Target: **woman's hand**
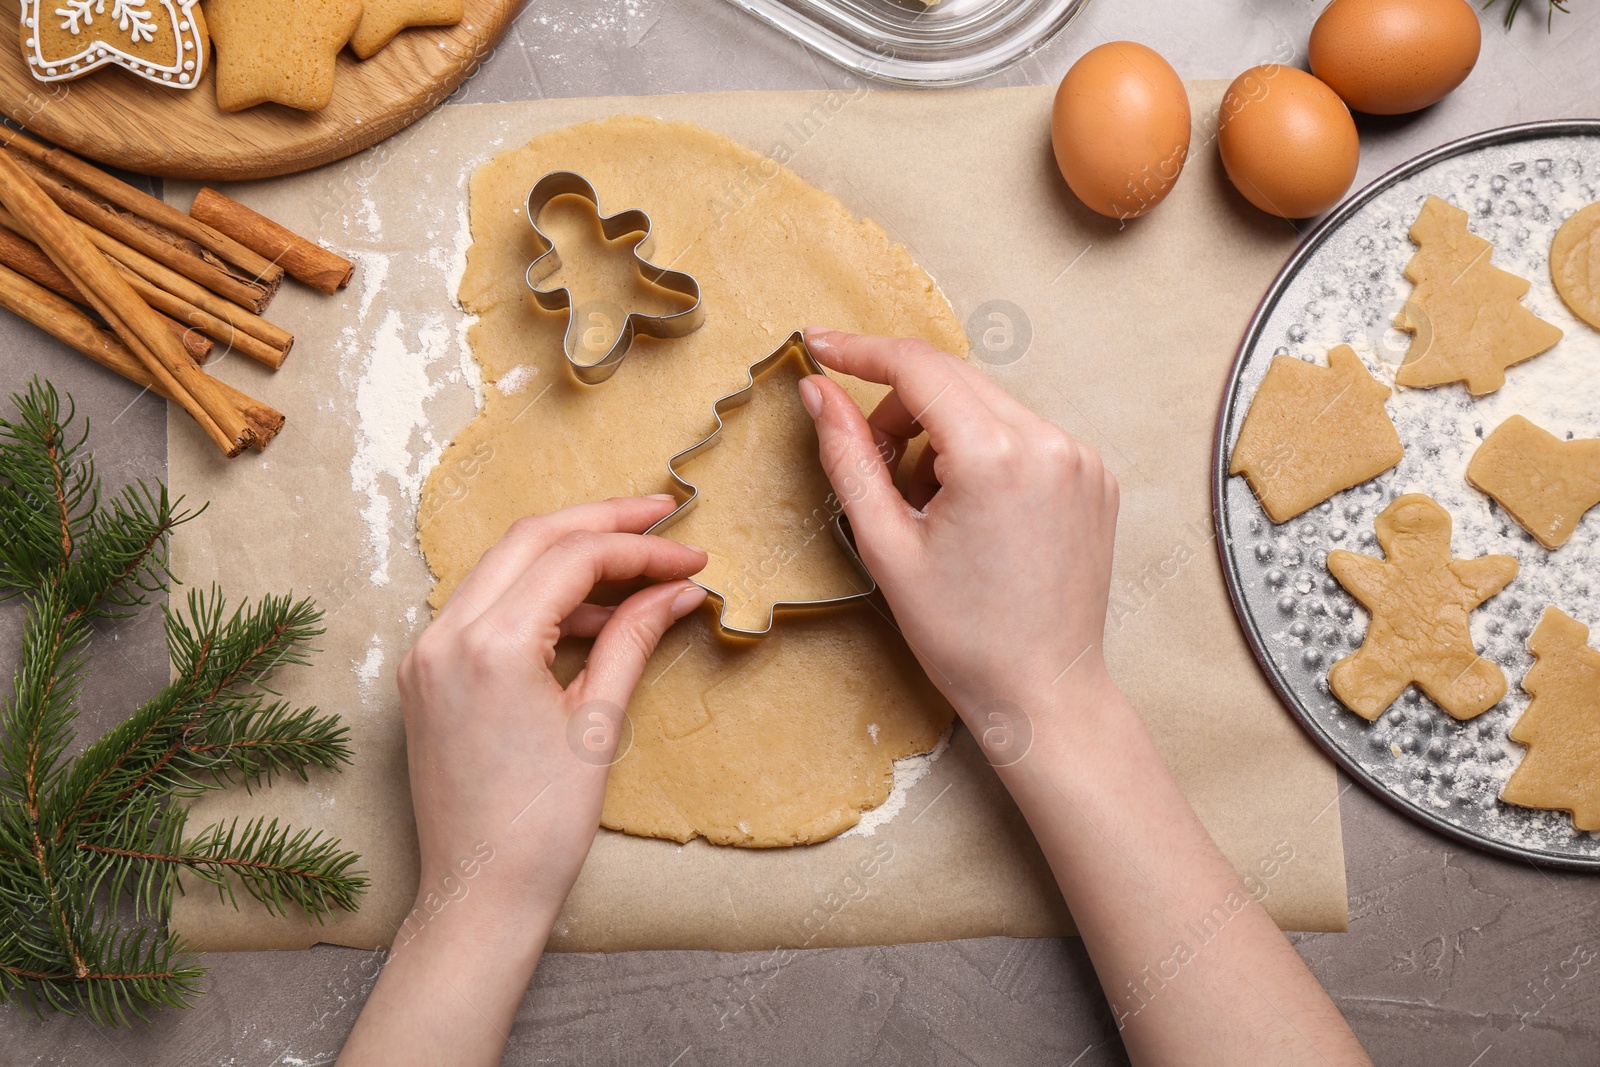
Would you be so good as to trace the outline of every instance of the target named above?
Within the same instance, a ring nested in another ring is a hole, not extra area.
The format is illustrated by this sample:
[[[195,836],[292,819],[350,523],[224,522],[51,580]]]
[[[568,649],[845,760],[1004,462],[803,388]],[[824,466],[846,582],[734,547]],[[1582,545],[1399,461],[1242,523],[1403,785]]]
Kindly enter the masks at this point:
[[[806,343],[820,362],[843,373],[894,388],[867,418],[838,384],[823,376],[806,378],[799,389],[816,423],[822,460],[847,515],[863,561],[878,581],[909,644],[935,682],[981,738],[988,724],[970,718],[996,700],[1025,709],[1035,706],[1041,694],[1091,690],[1107,683],[1102,650],[1119,489],[1095,452],[1019,404],[975,367],[922,341],[808,330]],[[929,441],[902,495],[891,480],[909,441],[926,430]]]
[[[546,939],[594,839],[623,712],[648,658],[666,629],[703,602],[705,591],[685,579],[705,566],[704,551],[641,532],[671,512],[676,501],[663,496],[609,500],[520,520],[484,555],[402,662],[398,673],[421,861],[418,903],[396,934],[393,954],[341,1058],[346,1063],[494,1063]],[[595,638],[585,669],[563,690],[551,673],[557,639],[565,634]],[[661,580],[611,608],[584,603],[596,584],[644,577]]]
[[[808,330],[806,341],[819,361],[844,373],[894,387],[868,418],[825,376],[801,381],[802,400],[816,421],[822,460],[851,524],[862,558],[881,586],[907,641],[979,740],[1033,829],[1093,960],[1134,1063],[1371,1065],[1342,1017],[1196,818],[1138,717],[1107,675],[1102,650],[1118,501],[1118,487],[1093,451],[1019,405],[975,368],[922,342]],[[903,497],[891,481],[909,440],[925,429],[930,440]],[[1197,942],[1195,916],[1230,915],[1216,937]],[[1178,975],[1151,980],[1153,966],[1165,973],[1180,958]]]

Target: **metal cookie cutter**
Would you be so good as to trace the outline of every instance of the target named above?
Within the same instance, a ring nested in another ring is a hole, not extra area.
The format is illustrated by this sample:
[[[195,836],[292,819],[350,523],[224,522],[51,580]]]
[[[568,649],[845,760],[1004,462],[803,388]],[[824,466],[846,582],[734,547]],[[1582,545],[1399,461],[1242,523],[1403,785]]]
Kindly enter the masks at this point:
[[[633,209],[608,217],[601,212],[598,197],[590,181],[571,171],[554,171],[538,179],[529,194],[526,213],[540,252],[529,266],[525,277],[537,303],[546,311],[569,313],[562,346],[570,367],[581,382],[592,385],[606,381],[616,371],[639,334],[664,340],[685,336],[700,325],[703,315],[699,284],[689,274],[652,265],[645,257],[645,247],[651,240],[651,220],[643,210]],[[614,241],[635,232],[642,235],[632,250],[639,276],[648,282],[693,301],[686,309],[657,317],[630,311],[626,316],[619,336],[604,356],[594,363],[584,363],[575,358],[580,330],[572,315],[571,295],[568,289],[542,290],[537,285],[562,265],[553,243],[538,227],[538,216],[551,201],[563,195],[577,195],[591,203],[606,241]]]
[[[750,402],[758,379],[790,357],[797,358],[808,374],[827,374],[809,351],[802,333],[797,331],[789,336],[775,351],[749,367],[746,385],[715,401],[713,407],[717,424],[712,433],[700,442],[670,458],[668,468],[671,478],[689,495],[673,512],[650,528],[646,533],[657,533],[686,515],[699,500],[699,489],[678,473],[678,467],[718,444],[725,425],[723,415]],[[776,602],[770,607],[765,625],[757,630],[734,627],[726,623],[727,595],[697,579],[692,579],[720,602],[719,626],[724,632],[740,636],[759,637],[771,632],[777,611],[830,608],[866,598],[875,592],[876,584],[844,530],[843,515],[834,498],[830,497],[833,514],[826,527],[863,582],[865,587],[844,596],[813,600]]]

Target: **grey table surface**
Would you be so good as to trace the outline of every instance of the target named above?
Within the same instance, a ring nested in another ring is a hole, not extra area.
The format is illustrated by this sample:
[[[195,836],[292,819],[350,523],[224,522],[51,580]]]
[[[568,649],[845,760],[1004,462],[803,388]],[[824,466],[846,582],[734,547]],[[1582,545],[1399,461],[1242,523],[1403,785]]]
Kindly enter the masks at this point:
[[[547,956],[522,1007],[504,1059],[507,1064],[709,1065],[819,1063],[1100,1065],[1126,1060],[1080,941],[999,939],[803,952],[724,1026],[721,1008],[765,954],[666,952]],[[1377,1063],[1454,1066],[1596,1064],[1600,1055],[1600,881],[1496,859],[1421,830],[1348,782],[1340,781],[1350,900],[1349,933],[1292,936],[1298,949],[1340,1005]],[[839,86],[843,72],[721,0],[532,0],[505,41],[455,100],[485,102],[547,97]],[[377,954],[320,946],[305,952],[214,954],[200,1004],[130,1030],[103,1030],[80,1020],[0,1007],[0,1064],[305,1066],[332,1062],[376,975]],[[1360,185],[1414,154],[1461,135],[1520,121],[1600,114],[1600,3],[1579,0],[1546,31],[1542,0],[1530,0],[1517,25],[1506,32],[1495,9],[1483,15],[1483,55],[1467,83],[1443,104],[1413,117],[1364,121]],[[1092,0],[1085,13],[1050,45],[984,84],[1053,84],[1082,52],[1109,39],[1135,39],[1155,47],[1189,78],[1229,78],[1258,61],[1304,61],[1306,36],[1323,0]],[[109,483],[165,476],[165,407],[9,316],[0,317],[0,390],[13,391],[35,372],[53,379],[95,423],[96,458]],[[85,692],[84,734],[92,735],[166,679],[159,621],[148,612],[141,620],[102,627],[95,640],[96,667]],[[20,609],[0,606],[0,667],[11,670],[20,633]]]

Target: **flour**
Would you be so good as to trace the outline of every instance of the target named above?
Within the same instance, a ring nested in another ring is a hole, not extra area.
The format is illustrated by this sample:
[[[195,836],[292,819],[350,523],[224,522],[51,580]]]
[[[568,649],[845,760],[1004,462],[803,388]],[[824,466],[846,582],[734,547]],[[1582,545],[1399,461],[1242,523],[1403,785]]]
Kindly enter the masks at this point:
[[[439,314],[425,315],[422,327],[409,330],[400,311],[389,309],[371,340],[365,370],[356,385],[357,445],[350,472],[352,488],[367,500],[361,514],[367,527],[367,548],[373,567],[370,578],[374,586],[387,584],[396,498],[407,505],[406,514],[413,513],[425,474],[443,447],[427,428],[426,403],[445,383],[431,380],[429,367],[443,358],[452,346],[453,334]],[[413,438],[420,435],[426,454],[420,458],[412,452]]]
[[[953,723],[941,736],[933,748],[929,752],[893,761],[893,784],[888,798],[880,805],[863,813],[856,825],[840,834],[841,838],[875,836],[878,829],[888,824],[905,808],[911,789],[928,775],[934,764],[948,749],[954,729]]]

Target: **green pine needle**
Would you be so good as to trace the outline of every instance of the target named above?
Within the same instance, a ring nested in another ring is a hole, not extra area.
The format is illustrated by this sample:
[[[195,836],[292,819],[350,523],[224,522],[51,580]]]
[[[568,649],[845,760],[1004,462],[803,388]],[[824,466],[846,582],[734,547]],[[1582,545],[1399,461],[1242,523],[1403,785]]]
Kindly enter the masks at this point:
[[[1553,28],[1553,16],[1555,12],[1570,13],[1566,5],[1569,0],[1548,0],[1547,9],[1547,33]],[[1524,0],[1509,0],[1503,22],[1506,29],[1511,28]],[[1485,0],[1483,7],[1485,11],[1499,0]]]
[[[197,955],[161,929],[181,872],[210,885],[236,906],[239,889],[281,916],[295,909],[314,922],[355,906],[368,885],[356,855],[320,833],[261,819],[210,826],[186,837],[187,798],[232,782],[250,788],[285,773],[305,779],[312,768],[335,770],[350,760],[347,731],[334,716],[287,704],[267,684],[275,668],[306,664],[322,618],[311,601],[277,596],[230,608],[218,590],[189,593],[182,611],[163,608],[174,680],[74,759],[68,759],[93,620],[129,614],[169,588],[168,541],[172,529],[194,516],[169,499],[165,486],[137,484],[104,501],[84,429],[73,435],[74,409],[37,380],[13,400],[18,418],[0,425],[0,600],[19,596],[27,606],[20,663],[0,712],[0,998],[122,1025],[195,1000],[204,971]]]

